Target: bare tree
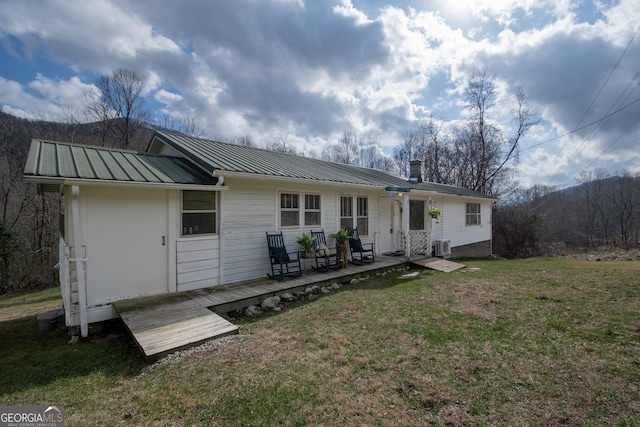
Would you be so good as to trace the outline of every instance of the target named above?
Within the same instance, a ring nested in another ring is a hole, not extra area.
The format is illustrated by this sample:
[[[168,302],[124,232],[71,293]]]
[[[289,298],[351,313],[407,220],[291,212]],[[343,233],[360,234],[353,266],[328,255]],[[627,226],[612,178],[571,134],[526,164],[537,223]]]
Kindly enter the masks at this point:
[[[144,127],[149,118],[149,113],[146,106],[146,101],[143,95],[144,82],[134,71],[118,68],[109,75],[103,75],[95,82],[96,90],[88,93],[87,112],[101,123],[103,127],[101,131],[104,145],[109,133],[115,138],[117,145],[126,148],[131,147],[139,130]]]
[[[351,164],[356,164],[360,158],[360,146],[356,133],[349,131],[344,131],[343,135],[337,143],[328,146],[323,150],[322,159],[338,163]]]
[[[175,118],[166,114],[161,120],[156,123],[155,127],[166,131],[179,133],[185,135],[196,137],[200,137],[204,134],[204,130],[198,125],[196,119],[193,117],[185,117]]]
[[[411,160],[423,159],[425,151],[424,142],[419,131],[409,130],[402,133],[402,144],[394,149],[393,157],[397,164],[398,169],[401,175],[405,176],[409,176],[409,165]]]
[[[266,150],[271,151],[284,153],[289,154],[296,155],[297,153],[295,149],[287,146],[288,133],[281,133],[272,143],[268,143],[265,147]]]
[[[501,130],[488,120],[489,113],[496,104],[500,95],[495,84],[495,77],[488,75],[486,71],[475,71],[465,92],[465,98],[472,113],[472,119],[467,126],[470,146],[465,148],[472,148],[475,156],[473,171],[473,185],[469,188],[488,194],[496,196],[503,192],[504,182],[510,178],[510,164],[517,158],[518,150],[518,145],[521,139],[539,120],[528,108],[524,91],[519,88],[514,92],[515,105],[512,111],[514,115],[515,131],[511,137],[505,138]]]

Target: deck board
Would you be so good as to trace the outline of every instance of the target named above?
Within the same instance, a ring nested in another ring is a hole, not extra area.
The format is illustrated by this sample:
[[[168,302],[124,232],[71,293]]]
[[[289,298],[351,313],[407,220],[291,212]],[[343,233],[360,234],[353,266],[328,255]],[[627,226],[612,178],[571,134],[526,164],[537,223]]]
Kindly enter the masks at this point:
[[[155,356],[169,351],[198,343],[208,339],[238,332],[239,328],[184,294],[176,294],[169,298],[165,295],[158,297],[147,297],[134,300],[120,301],[114,304],[123,321],[142,350],[146,357]]]
[[[257,303],[266,297],[289,291],[302,289],[315,284],[322,285],[333,281],[348,280],[378,270],[405,264],[405,260],[397,257],[376,257],[376,262],[360,266],[352,265],[342,269],[321,273],[306,270],[302,276],[279,281],[266,278],[239,283],[181,292],[177,292],[114,302],[114,306],[146,357],[154,357],[210,339],[239,332],[237,327],[212,311],[215,310],[221,313]]]

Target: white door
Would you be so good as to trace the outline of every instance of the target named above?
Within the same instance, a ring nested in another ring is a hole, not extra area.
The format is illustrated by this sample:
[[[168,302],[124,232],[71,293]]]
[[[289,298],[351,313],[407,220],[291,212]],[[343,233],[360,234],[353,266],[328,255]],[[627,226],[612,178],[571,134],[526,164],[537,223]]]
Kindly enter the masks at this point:
[[[168,292],[168,243],[167,239],[168,221],[168,196],[166,190],[132,189],[105,189],[96,187],[87,189],[87,246],[86,250],[87,262],[87,292],[88,306],[145,295],[150,295]]]
[[[379,230],[378,235],[380,236],[377,245],[379,245],[379,252],[382,253],[395,251],[395,231],[393,213],[393,200],[388,196],[380,196],[378,201],[379,215],[378,223],[379,225]]]

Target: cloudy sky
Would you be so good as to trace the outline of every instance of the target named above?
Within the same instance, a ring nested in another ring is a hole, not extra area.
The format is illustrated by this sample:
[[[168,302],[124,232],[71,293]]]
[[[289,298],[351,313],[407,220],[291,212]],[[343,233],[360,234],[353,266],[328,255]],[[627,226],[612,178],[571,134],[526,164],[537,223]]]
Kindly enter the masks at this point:
[[[525,90],[531,107],[543,120],[522,141],[518,176],[523,187],[538,183],[564,186],[573,184],[581,170],[602,167],[614,173],[623,169],[640,173],[640,33],[640,5],[638,0],[411,0],[390,2],[382,0],[236,0],[232,1],[150,0],[47,0],[3,0],[0,4],[0,107],[5,112],[32,119],[62,120],[81,109],[82,95],[100,75],[121,67],[133,70],[144,79],[156,120],[166,116],[195,118],[207,138],[249,135],[260,145],[286,136],[286,142],[307,155],[319,155],[326,144],[335,143],[344,131],[353,131],[361,141],[373,141],[388,154],[402,141],[402,132],[415,128],[431,114],[453,123],[466,117],[461,93],[474,70],[487,70],[505,93],[490,118],[509,134],[511,104],[507,95],[518,87]]]

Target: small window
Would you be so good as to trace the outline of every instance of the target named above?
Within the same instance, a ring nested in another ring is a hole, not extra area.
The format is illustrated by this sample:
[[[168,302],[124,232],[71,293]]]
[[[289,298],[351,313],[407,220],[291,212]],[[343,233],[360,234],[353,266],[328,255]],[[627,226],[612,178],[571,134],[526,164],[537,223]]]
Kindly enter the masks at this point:
[[[198,191],[188,191],[186,190],[182,192],[182,236],[192,235],[211,234],[217,233],[217,213],[216,192]]]
[[[466,203],[466,225],[481,225],[481,205],[478,203]]]
[[[281,193],[280,198],[280,227],[292,227],[299,226],[300,222],[300,218],[299,195],[294,193]]]
[[[321,226],[321,214],[320,195],[305,194],[305,202],[304,221],[304,225],[308,227],[311,226]]]

